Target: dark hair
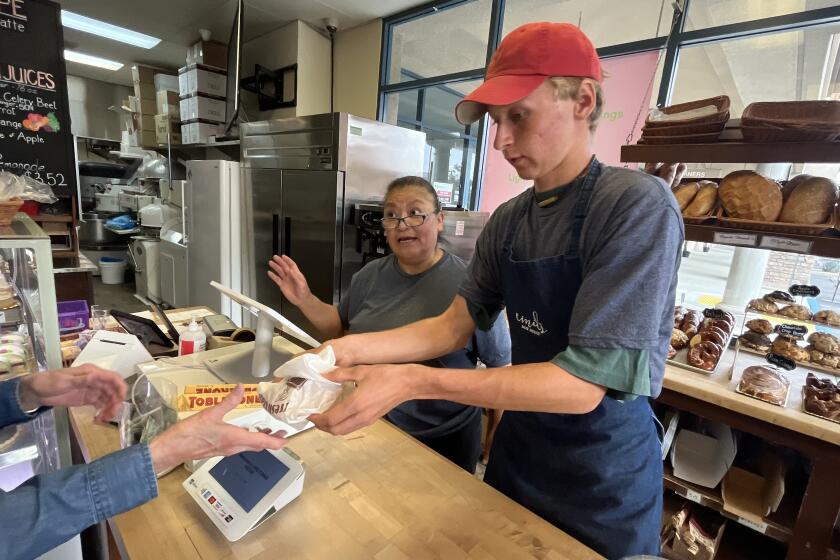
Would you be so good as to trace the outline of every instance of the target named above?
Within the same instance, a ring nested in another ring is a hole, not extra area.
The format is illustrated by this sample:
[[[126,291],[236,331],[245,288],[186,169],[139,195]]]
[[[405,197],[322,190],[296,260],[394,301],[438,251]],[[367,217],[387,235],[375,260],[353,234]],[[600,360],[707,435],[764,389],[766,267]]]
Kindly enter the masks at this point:
[[[395,191],[409,187],[418,187],[426,191],[431,197],[433,201],[435,212],[440,212],[441,208],[437,193],[433,186],[424,178],[417,176],[405,176],[393,180],[387,187],[385,195],[385,200]]]

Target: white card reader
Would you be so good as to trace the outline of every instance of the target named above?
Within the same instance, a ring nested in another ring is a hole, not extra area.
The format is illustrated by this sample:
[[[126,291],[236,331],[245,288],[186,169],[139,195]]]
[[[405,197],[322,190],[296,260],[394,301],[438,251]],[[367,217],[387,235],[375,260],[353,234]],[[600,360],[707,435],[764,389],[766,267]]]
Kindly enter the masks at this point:
[[[198,504],[225,537],[231,542],[236,541],[299,496],[303,490],[304,474],[303,466],[286,451],[265,450],[258,452],[244,452],[228,457],[216,457],[208,460],[188,478],[182,484],[186,491]]]

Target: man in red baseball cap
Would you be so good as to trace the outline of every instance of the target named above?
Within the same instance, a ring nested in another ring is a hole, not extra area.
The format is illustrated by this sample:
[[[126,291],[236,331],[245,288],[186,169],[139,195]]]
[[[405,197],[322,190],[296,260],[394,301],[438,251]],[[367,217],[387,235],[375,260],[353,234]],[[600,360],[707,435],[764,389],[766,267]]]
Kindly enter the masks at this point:
[[[358,387],[353,395],[324,414],[311,417],[317,426],[333,433],[346,433],[368,424],[405,400],[435,398],[505,410],[494,440],[485,481],[607,557],[658,553],[662,495],[662,462],[657,426],[649,401],[660,392],[671,334],[680,249],[684,236],[679,208],[664,181],[634,170],[604,166],[594,156],[590,143],[604,102],[600,86],[602,71],[594,46],[578,28],[569,24],[535,23],[520,26],[503,39],[487,70],[485,82],[455,107],[458,120],[467,124],[488,113],[497,126],[493,145],[533,187],[498,208],[479,237],[467,276],[450,308],[440,316],[390,331],[349,336],[330,342],[342,367],[331,375],[335,381],[354,381]],[[443,370],[404,364],[440,356],[464,344],[476,326],[486,329],[504,308],[511,328],[513,367],[478,371]]]

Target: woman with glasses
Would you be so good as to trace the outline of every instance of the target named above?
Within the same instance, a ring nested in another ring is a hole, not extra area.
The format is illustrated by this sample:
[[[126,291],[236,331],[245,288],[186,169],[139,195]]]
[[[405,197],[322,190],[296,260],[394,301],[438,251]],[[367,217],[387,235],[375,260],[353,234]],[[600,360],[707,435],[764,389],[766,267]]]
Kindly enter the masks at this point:
[[[281,290],[287,300],[298,307],[326,339],[334,339],[350,333],[374,332],[395,328],[442,313],[451,304],[466,273],[466,265],[462,260],[438,247],[438,235],[443,229],[443,216],[435,189],[422,177],[406,176],[389,183],[385,196],[382,224],[392,254],[369,263],[353,277],[349,291],[343,295],[338,307],[325,303],[312,294],[305,278],[292,259],[286,256],[273,256],[268,274]],[[473,473],[481,451],[481,412],[479,408],[440,400],[412,400],[398,406],[385,415],[388,420],[467,471]],[[510,363],[510,338],[506,323],[500,318],[489,331],[477,330],[465,348],[426,363],[437,367],[470,369],[475,367],[478,359],[489,367],[501,367]]]

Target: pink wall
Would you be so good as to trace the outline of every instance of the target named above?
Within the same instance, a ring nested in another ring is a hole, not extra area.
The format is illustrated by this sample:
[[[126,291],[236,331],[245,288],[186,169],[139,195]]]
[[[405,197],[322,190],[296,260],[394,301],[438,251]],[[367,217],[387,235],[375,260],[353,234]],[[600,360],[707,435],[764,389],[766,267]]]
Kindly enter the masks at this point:
[[[648,89],[656,68],[658,54],[656,51],[606,59],[601,62],[608,78],[603,83],[606,105],[593,141],[594,152],[601,162],[612,165],[620,165],[620,148],[626,141],[640,107],[644,108],[631,142],[635,142],[641,134],[641,130],[650,102],[651,93]],[[484,186],[480,203],[480,211],[493,212],[498,206],[531,186],[533,182],[520,179],[515,170],[504,158],[501,153],[492,148],[492,142],[495,135],[495,124],[489,128],[487,154],[485,160]]]

